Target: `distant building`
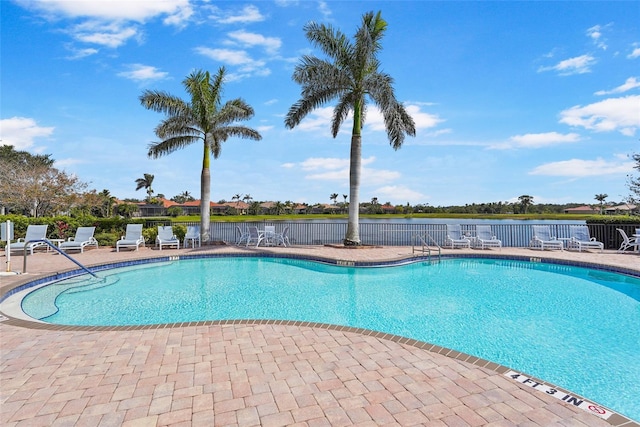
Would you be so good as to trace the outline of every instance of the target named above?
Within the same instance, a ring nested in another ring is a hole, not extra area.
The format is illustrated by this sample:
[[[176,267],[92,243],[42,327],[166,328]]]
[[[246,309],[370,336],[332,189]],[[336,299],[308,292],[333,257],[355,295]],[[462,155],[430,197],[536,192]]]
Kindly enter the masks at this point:
[[[598,214],[600,213],[600,209],[588,205],[584,205],[584,206],[577,207],[564,209],[564,213],[567,214]]]
[[[605,209],[605,214],[618,215],[636,215],[640,214],[640,209],[637,205],[631,204],[619,204],[621,205],[612,206]]]

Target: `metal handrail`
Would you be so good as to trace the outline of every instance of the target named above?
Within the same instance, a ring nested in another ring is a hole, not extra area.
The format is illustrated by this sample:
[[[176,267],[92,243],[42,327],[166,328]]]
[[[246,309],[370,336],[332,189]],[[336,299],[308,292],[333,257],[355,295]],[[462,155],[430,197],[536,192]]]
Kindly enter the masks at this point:
[[[26,241],[23,249],[24,257],[23,265],[23,269],[22,273],[25,274],[27,270],[27,248],[28,244],[38,242],[42,242],[46,244],[50,247],[77,265],[82,269],[94,277],[99,278],[95,274],[76,260],[64,252],[60,250],[57,246],[53,244],[47,239],[36,239],[32,240]]]
[[[438,249],[438,259],[441,260],[441,248],[435,240],[429,233],[425,232],[426,233],[420,234],[414,233],[412,237],[412,253],[416,253],[416,248],[415,244],[416,240],[419,240],[421,244],[421,248],[420,251],[424,254],[426,248],[429,259],[431,258],[431,247],[427,241],[427,239],[431,241]]]

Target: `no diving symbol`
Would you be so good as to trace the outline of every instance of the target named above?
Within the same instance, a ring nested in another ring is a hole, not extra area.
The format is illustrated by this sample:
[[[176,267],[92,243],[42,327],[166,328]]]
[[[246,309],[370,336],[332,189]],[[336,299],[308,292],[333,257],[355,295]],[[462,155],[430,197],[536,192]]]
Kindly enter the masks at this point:
[[[598,414],[603,415],[606,413],[606,410],[600,407],[594,405],[590,405],[589,404],[588,409]]]

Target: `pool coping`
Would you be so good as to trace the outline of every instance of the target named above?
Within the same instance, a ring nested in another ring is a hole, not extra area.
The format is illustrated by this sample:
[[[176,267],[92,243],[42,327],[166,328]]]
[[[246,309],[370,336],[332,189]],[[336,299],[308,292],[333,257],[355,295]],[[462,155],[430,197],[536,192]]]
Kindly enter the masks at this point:
[[[16,318],[0,312],[2,324],[11,326],[52,331],[123,331],[153,329],[166,329],[198,326],[261,325],[281,325],[299,327],[307,327],[355,333],[414,347],[435,353],[507,376],[513,381],[541,390],[553,390],[564,395],[565,403],[576,406],[616,427],[640,427],[639,423],[589,399],[545,381],[494,362],[434,344],[405,337],[357,327],[302,321],[259,319],[243,319],[185,322],[165,324],[118,326],[79,326],[59,325]],[[443,259],[497,259],[582,267],[640,277],[640,270],[599,263],[560,259],[552,257],[474,253],[444,254],[437,258],[432,256],[407,256],[391,260],[369,261],[346,260],[289,253],[212,253],[153,256],[117,262],[98,263],[87,267],[93,272],[132,266],[193,259],[240,257],[290,259],[316,262],[343,267],[379,267],[398,266],[418,262],[428,262]],[[35,278],[29,278],[0,288],[0,303],[16,293],[41,285],[85,274],[85,269],[69,269]],[[519,381],[520,376],[526,380]]]

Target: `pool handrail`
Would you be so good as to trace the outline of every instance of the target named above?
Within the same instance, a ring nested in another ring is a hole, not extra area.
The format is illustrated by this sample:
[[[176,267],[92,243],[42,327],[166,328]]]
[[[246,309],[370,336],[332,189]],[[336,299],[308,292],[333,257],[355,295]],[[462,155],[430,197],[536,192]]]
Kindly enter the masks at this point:
[[[419,251],[425,254],[425,247],[429,260],[431,257],[431,247],[427,241],[430,240],[438,249],[438,259],[441,260],[441,248],[432,236],[427,232],[421,233],[414,233],[412,237],[412,253]],[[419,241],[421,245],[421,249],[416,249],[416,240],[420,240]]]
[[[42,242],[44,243],[80,267],[80,268],[96,278],[98,278],[98,276],[86,267],[66,253],[60,249],[50,241],[47,239],[35,239],[33,240],[25,241],[25,248],[22,274],[25,274],[27,271],[27,259],[28,257],[26,252],[26,248],[29,243],[38,242]]]

